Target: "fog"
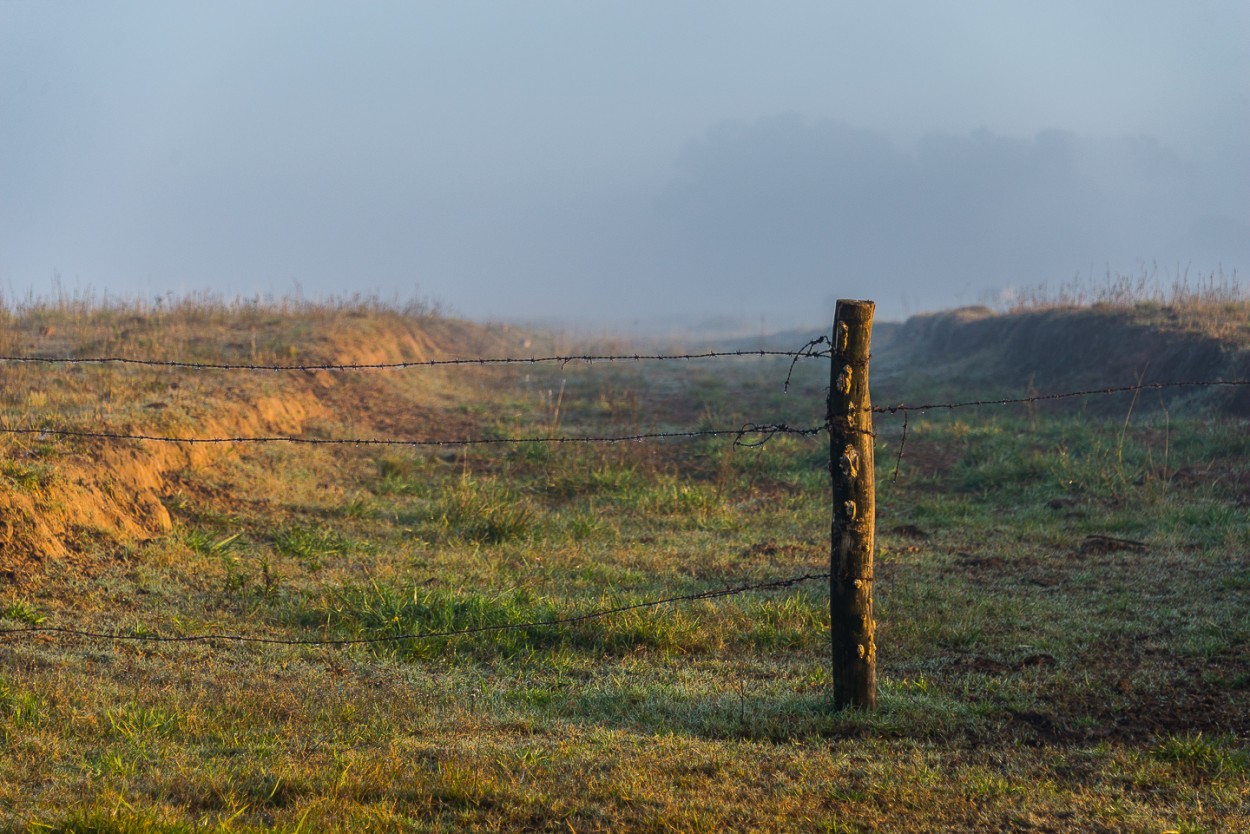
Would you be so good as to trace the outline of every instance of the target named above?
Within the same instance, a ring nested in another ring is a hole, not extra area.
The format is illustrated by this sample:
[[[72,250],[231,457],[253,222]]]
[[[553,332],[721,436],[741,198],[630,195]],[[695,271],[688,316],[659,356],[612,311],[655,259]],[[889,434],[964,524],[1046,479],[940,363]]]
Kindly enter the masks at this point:
[[[1250,6],[1240,2],[877,3],[534,3],[0,4],[0,293],[11,303],[62,292],[116,298],[178,294],[424,297],[472,318],[634,328],[715,320],[779,327],[823,324],[836,297],[873,297],[886,317],[1001,298],[1013,289],[1146,272],[1163,282],[1246,269],[1250,254]]]

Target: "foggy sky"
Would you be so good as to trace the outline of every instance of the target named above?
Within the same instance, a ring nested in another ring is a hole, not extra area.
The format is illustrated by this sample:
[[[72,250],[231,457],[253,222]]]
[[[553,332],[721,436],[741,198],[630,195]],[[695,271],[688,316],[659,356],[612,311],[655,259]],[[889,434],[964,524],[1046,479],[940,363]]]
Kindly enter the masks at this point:
[[[808,2],[452,3],[57,3],[0,1],[0,292],[11,301],[61,290],[117,297],[179,293],[425,296],[473,318],[578,320],[588,324],[733,316],[780,325],[823,324],[836,296],[874,297],[887,317],[980,301],[1008,288],[1158,267],[1160,279],[1248,269],[1250,252],[1250,6],[1242,2],[859,3]]]

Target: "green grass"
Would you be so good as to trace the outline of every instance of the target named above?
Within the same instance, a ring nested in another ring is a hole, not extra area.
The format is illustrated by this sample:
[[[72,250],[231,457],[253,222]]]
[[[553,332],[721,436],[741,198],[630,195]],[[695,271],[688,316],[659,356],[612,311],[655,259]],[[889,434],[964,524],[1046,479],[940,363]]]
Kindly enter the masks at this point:
[[[534,624],[664,598],[828,569],[827,438],[776,437],[757,449],[727,441],[384,452],[366,448],[247,447],[167,460],[161,497],[173,526],[119,542],[83,535],[71,556],[0,590],[0,627],[56,625],[129,634],[222,634],[378,642],[330,647],[215,642],[164,644],[44,637],[0,641],[0,829],[20,831],[223,831],[776,830],[882,832],[990,830],[1235,831],[1250,829],[1250,568],[1249,433],[1245,424],[1190,413],[1098,420],[1076,411],[1041,414],[999,409],[912,417],[877,421],[879,710],[833,712],[828,652],[828,595],[822,584],[650,607],[557,625]],[[306,424],[326,436],[384,435],[433,402],[421,431],[533,435],[559,429],[600,433],[775,418],[802,426],[818,415],[828,366],[801,363],[790,394],[779,394],[786,363],[570,367],[449,379],[378,375],[315,389],[336,410]],[[5,469],[14,502],[68,502],[80,448],[40,449],[43,486],[29,491]],[[295,328],[276,315],[274,325],[255,319],[257,352],[312,354],[324,327]],[[377,402],[387,423],[359,426],[338,405]],[[205,329],[254,350],[229,317],[203,316]],[[313,403],[309,389],[265,377],[274,392]],[[122,346],[169,347],[149,326]],[[331,322],[362,329],[371,344],[381,326],[366,317]],[[394,636],[468,629],[475,634],[393,641]],[[25,369],[15,382],[59,392]],[[26,405],[29,392],[7,387],[4,401]],[[196,395],[230,397],[200,377]],[[130,382],[100,375],[121,398]],[[184,344],[207,352],[183,321]]]
[[[29,493],[39,493],[45,490],[55,479],[55,472],[51,466],[45,463],[25,463],[13,461],[3,461],[0,465],[0,475],[9,481],[15,489]]]

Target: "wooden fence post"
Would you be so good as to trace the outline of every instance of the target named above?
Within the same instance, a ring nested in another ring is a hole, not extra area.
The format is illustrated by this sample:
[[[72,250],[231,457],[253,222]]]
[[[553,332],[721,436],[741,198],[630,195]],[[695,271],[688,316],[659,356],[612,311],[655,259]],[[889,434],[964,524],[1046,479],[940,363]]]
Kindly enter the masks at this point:
[[[869,388],[869,366],[871,329],[875,306],[872,301],[838,300],[835,312],[829,398],[830,460],[833,500],[831,547],[831,633],[835,708],[857,707],[873,711],[876,707],[876,652],[872,597],[875,517],[874,439]]]

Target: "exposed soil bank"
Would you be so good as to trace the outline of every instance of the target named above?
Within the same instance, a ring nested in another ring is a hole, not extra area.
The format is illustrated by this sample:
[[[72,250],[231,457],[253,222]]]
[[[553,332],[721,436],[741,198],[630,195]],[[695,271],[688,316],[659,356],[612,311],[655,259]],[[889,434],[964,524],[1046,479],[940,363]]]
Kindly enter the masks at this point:
[[[463,428],[455,406],[481,396],[479,379],[469,383],[432,369],[268,373],[129,367],[105,364],[54,365],[0,363],[0,424],[26,430],[37,428],[199,438],[232,437],[416,437]],[[167,506],[174,484],[254,451],[248,444],[190,444],[10,433],[0,447],[0,583],[37,580],[49,564],[79,569],[137,542],[168,534],[174,529]],[[436,317],[412,318],[384,311],[318,311],[260,316],[236,311],[194,308],[177,314],[124,317],[105,310],[53,326],[27,320],[10,321],[3,352],[8,355],[61,357],[110,356],[205,362],[364,365],[511,353],[521,337],[506,330]],[[258,357],[258,345],[272,348]]]

